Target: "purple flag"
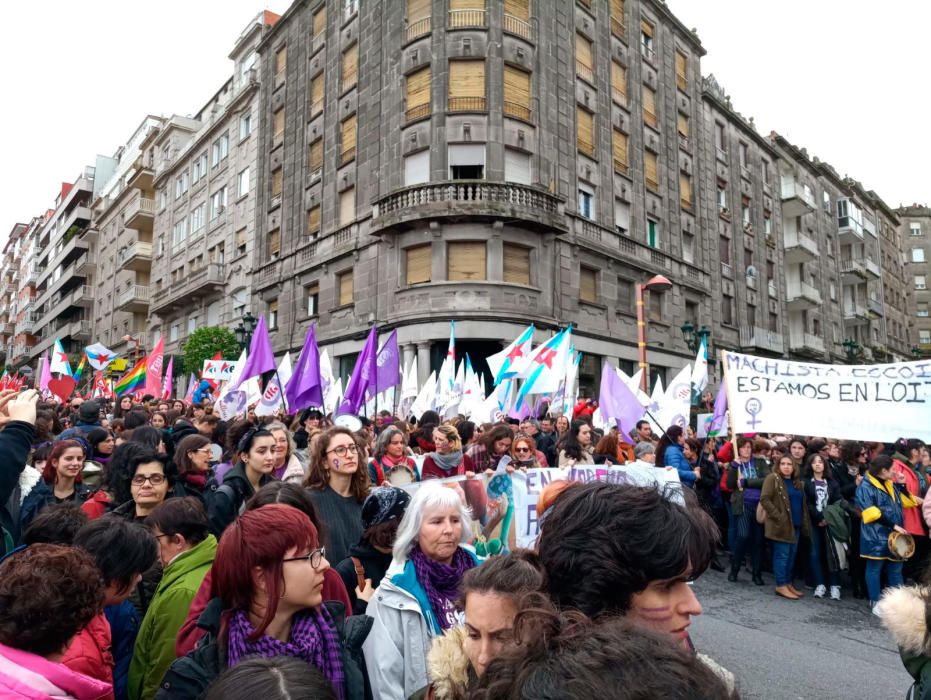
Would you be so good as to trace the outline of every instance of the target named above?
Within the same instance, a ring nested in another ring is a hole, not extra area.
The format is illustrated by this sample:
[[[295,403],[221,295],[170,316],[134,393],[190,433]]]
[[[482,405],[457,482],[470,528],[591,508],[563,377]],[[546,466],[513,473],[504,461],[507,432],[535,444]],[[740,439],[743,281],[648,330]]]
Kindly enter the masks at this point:
[[[727,396],[725,387],[725,383],[722,379],[715,401],[713,411],[712,421],[708,431],[708,436],[716,436],[725,430],[725,420],[727,409]]]
[[[344,394],[344,398],[336,414],[358,414],[366,399],[366,394],[376,394],[377,368],[376,362],[377,352],[377,339],[375,326],[370,331],[365,344],[357,359],[355,366]]]
[[[246,363],[240,373],[236,388],[249,379],[276,368],[273,351],[264,316],[261,316],[253,333]]]
[[[315,336],[315,325],[312,324],[306,336],[304,345],[296,364],[292,376],[285,389],[288,406],[293,413],[308,407],[323,407],[323,396],[319,352]]]
[[[381,392],[400,384],[400,360],[397,339],[397,330],[395,329],[379,350],[376,361],[377,369],[376,392]]]
[[[636,396],[620,378],[614,369],[606,361],[603,366],[599,397],[599,404],[603,417],[615,420],[620,431],[627,437],[636,430],[636,424],[643,416],[645,412],[644,408]]]

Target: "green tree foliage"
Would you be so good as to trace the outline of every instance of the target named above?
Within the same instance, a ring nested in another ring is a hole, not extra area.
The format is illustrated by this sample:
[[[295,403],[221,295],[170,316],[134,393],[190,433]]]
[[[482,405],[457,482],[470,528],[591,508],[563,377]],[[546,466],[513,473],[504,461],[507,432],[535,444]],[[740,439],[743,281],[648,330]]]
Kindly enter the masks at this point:
[[[202,370],[204,361],[210,359],[219,351],[224,359],[236,360],[240,353],[240,346],[231,330],[224,327],[201,327],[191,333],[183,346],[183,374],[194,373],[199,376]]]

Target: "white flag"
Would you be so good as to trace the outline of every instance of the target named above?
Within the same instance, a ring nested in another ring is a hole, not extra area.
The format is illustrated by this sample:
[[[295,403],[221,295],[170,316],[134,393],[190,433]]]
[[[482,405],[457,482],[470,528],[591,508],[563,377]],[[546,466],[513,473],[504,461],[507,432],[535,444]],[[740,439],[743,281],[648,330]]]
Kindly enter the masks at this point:
[[[283,408],[287,413],[287,403],[282,391],[282,384],[286,386],[291,377],[292,371],[290,353],[286,352],[279,364],[275,375],[271,378],[256,407],[255,412],[257,416],[274,416]]]

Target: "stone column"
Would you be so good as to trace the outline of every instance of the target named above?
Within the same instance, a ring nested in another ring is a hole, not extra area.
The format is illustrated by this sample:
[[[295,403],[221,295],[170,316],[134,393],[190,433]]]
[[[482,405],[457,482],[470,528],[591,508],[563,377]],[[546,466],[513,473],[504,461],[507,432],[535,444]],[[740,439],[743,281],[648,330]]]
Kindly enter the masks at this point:
[[[430,352],[432,341],[417,342],[418,378],[418,383],[420,387],[425,383],[430,373]]]
[[[405,372],[410,365],[415,355],[416,349],[415,344],[406,344],[401,347],[402,355],[402,372]]]

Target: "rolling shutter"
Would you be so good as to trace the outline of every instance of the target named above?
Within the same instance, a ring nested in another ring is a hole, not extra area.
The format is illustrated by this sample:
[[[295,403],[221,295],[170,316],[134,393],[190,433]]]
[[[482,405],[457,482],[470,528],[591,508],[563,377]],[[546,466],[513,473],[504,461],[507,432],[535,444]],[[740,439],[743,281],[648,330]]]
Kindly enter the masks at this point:
[[[504,14],[512,16],[523,21],[529,21],[530,15],[529,0],[504,0]]]
[[[345,90],[357,83],[358,60],[358,42],[343,53],[341,71],[341,88]]]
[[[592,58],[592,46],[591,42],[580,34],[576,34],[576,61],[584,65],[587,69],[591,69],[593,65]]]
[[[689,136],[689,120],[688,116],[680,112],[677,115],[677,130],[679,134],[683,137],[687,139]]]
[[[531,185],[531,159],[529,154],[512,149],[505,148],[505,182],[514,182],[527,185]]]
[[[625,4],[624,0],[610,0],[610,17],[622,23],[624,20],[624,8]]]
[[[658,164],[656,154],[649,151],[644,151],[644,168],[647,187],[653,190],[658,190]]]
[[[408,0],[407,5],[407,21],[409,25],[419,20],[431,17],[432,11],[432,0]]]
[[[530,94],[530,73],[510,66],[504,66],[504,110],[506,114],[523,119],[529,120],[531,115]]]
[[[339,209],[338,226],[343,227],[355,220],[355,195],[354,188],[350,188],[340,193],[339,200]]]
[[[485,10],[485,0],[450,0],[449,5],[449,11],[464,10]]]
[[[418,118],[430,113],[432,76],[430,65],[408,75],[406,81],[406,118],[409,120]]]
[[[483,60],[457,60],[449,62],[449,98],[473,98],[478,97],[485,98],[485,65]]]
[[[612,144],[614,168],[615,171],[623,174],[627,174],[629,169],[628,156],[628,135],[618,130],[614,129],[613,132]]]
[[[309,165],[310,171],[312,175],[318,172],[322,168],[323,158],[323,142],[322,138],[319,138],[310,145]]]
[[[627,69],[616,61],[612,61],[611,75],[612,95],[615,99],[622,102],[626,100],[627,90]]]
[[[406,249],[406,277],[408,285],[422,283],[431,281],[432,263],[432,244],[425,244]]]
[[[447,279],[451,281],[486,280],[486,242],[448,242],[447,247]]]
[[[311,80],[310,92],[311,108],[311,115],[315,114],[323,109],[324,101],[324,73],[322,72]]]
[[[353,303],[353,271],[349,270],[339,275],[338,280],[338,306],[348,305]]]
[[[275,144],[279,143],[283,140],[285,125],[285,118],[284,109],[282,108],[274,112],[273,121],[273,141]]]
[[[651,39],[653,38],[653,25],[647,21],[641,18],[641,33],[647,37]]]
[[[355,158],[357,129],[357,120],[356,115],[352,115],[341,123],[341,153],[340,158],[341,164],[345,163]]]
[[[276,228],[269,232],[268,237],[268,252],[270,257],[277,257],[280,252],[280,229]]]
[[[595,303],[597,300],[597,271],[590,268],[580,267],[580,300]]]
[[[692,200],[692,193],[691,180],[690,176],[684,173],[680,173],[679,175],[680,197],[681,205],[687,208],[691,208]]]
[[[656,98],[655,91],[651,88],[647,86],[643,86],[642,97],[643,95],[643,100],[644,122],[653,127],[657,127],[657,121],[655,99]]]
[[[676,79],[678,88],[685,90],[687,87],[687,59],[686,55],[679,51],[676,51],[675,58]]]
[[[326,26],[326,8],[325,5],[313,15],[313,36],[315,37],[325,32]]]
[[[530,249],[526,247],[508,243],[504,243],[503,248],[503,281],[507,283],[518,284],[530,286]]]
[[[276,53],[275,62],[275,69],[277,75],[285,71],[287,62],[287,48],[283,47]]]
[[[594,132],[593,115],[589,112],[581,107],[577,107],[577,142],[578,150],[589,155],[594,155],[594,140],[593,136]]]
[[[283,186],[283,170],[279,166],[272,174],[272,187],[271,191],[273,197],[281,194]]]
[[[321,207],[318,205],[308,211],[307,222],[307,233],[314,236],[320,232],[321,226]]]

